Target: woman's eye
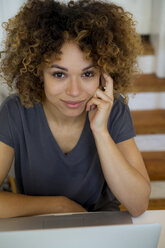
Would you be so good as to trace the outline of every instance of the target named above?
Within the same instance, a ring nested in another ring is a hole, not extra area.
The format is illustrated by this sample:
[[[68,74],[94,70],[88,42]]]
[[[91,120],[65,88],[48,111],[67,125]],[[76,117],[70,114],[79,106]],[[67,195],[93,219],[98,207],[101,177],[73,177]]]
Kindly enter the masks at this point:
[[[65,77],[64,73],[60,72],[55,72],[54,74],[53,72],[53,77],[58,78],[64,78]]]
[[[83,75],[83,77],[87,77],[90,78],[94,76],[94,73],[92,72],[85,72]]]

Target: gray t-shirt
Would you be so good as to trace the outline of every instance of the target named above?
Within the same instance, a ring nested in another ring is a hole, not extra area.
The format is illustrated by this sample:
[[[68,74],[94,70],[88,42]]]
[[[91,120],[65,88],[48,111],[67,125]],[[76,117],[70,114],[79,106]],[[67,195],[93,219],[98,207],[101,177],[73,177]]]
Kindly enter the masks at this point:
[[[0,108],[0,141],[14,148],[15,150],[15,169],[16,181],[19,192],[26,195],[45,196],[54,196],[61,195],[66,196],[82,205],[89,211],[110,210],[114,210],[118,208],[119,203],[111,192],[106,183],[102,171],[101,166],[94,139],[89,122],[88,115],[81,135],[77,144],[71,152],[67,156],[62,152],[51,132],[44,112],[42,104],[35,104],[34,107],[28,109],[22,106],[18,95],[13,95],[6,99]],[[135,132],[133,126],[128,105],[124,104],[122,96],[118,99],[115,99],[108,122],[108,129],[111,136],[115,143],[129,139],[135,136]],[[109,159],[111,164],[111,157]]]

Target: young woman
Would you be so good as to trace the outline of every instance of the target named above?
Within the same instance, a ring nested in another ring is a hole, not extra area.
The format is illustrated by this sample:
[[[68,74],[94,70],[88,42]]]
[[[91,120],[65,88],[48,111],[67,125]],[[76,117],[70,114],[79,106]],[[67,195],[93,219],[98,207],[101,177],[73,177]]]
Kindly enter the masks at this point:
[[[141,156],[134,141],[135,134],[129,109],[126,103],[126,93],[130,87],[131,77],[136,71],[136,60],[141,48],[140,38],[136,33],[133,20],[130,14],[114,4],[97,1],[71,1],[68,5],[51,0],[29,0],[14,18],[3,24],[7,32],[4,49],[1,53],[1,80],[17,92],[5,100],[0,109],[0,183],[4,181],[15,157],[15,169],[16,181],[19,194],[0,192],[0,217],[28,216],[38,214],[95,211],[117,210],[121,202],[134,217],[141,214],[147,209],[150,192],[150,182]]]

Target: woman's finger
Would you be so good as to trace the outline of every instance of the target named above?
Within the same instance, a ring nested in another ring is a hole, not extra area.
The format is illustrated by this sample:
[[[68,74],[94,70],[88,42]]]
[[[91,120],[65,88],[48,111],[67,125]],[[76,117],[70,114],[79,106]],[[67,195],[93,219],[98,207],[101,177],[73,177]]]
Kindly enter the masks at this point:
[[[94,95],[94,97],[99,98],[106,101],[112,101],[113,99],[114,98],[110,98],[106,93],[106,92],[99,89],[97,89]]]
[[[98,98],[93,97],[87,104],[86,111],[90,111],[90,107],[94,105],[95,105],[100,109],[105,109],[105,106],[107,108],[111,105],[110,101],[106,101]]]

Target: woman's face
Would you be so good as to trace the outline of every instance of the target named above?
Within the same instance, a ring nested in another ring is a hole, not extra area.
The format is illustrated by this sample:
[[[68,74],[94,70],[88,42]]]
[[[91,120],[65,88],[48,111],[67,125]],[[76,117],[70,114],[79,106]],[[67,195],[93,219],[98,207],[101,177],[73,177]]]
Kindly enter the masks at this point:
[[[88,101],[94,94],[99,85],[100,72],[96,67],[90,60],[86,60],[84,54],[77,45],[73,42],[67,42],[62,46],[60,60],[56,60],[51,63],[49,67],[45,67],[43,71],[45,96],[46,96],[44,103],[48,106],[53,107],[55,111],[60,111],[63,115],[72,117],[80,115],[85,109],[86,105]]]

